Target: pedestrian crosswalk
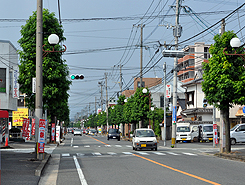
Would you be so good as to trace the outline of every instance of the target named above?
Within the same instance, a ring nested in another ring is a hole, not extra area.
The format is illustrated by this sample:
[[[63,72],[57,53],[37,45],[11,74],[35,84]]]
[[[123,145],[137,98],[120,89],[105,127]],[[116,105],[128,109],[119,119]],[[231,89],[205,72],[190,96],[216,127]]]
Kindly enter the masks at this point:
[[[135,154],[144,156],[145,155],[153,155],[164,156],[168,155],[177,156],[183,155],[188,156],[199,156],[195,153],[181,152],[180,153],[172,152],[163,152],[145,151],[139,151],[137,152],[117,152],[119,153],[113,152],[108,152],[102,153],[98,152],[84,153],[76,153],[75,155],[78,157],[101,156],[119,156],[123,155],[128,156]],[[66,153],[62,153],[61,156],[65,158],[66,157],[71,157],[75,154]]]

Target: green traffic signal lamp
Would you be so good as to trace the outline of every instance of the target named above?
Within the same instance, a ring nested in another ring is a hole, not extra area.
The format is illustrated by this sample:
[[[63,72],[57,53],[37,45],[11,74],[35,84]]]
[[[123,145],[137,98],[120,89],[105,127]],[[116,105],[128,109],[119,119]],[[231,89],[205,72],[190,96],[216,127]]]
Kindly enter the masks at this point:
[[[70,76],[71,80],[80,79],[84,79],[84,75],[73,75],[73,74]]]

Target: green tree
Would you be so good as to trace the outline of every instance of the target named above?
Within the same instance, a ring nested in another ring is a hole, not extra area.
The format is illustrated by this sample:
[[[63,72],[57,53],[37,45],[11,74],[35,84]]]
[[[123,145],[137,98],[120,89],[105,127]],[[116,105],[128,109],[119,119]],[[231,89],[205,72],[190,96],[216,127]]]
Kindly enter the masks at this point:
[[[234,49],[230,45],[230,40],[236,36],[233,32],[229,31],[221,35],[216,35],[214,38],[215,43],[211,45],[209,51],[212,56],[207,63],[203,63],[204,74],[203,75],[202,89],[205,94],[207,100],[209,104],[213,104],[220,109],[221,113],[223,116],[223,120],[225,124],[226,135],[225,140],[226,138],[225,151],[227,152],[231,152],[230,140],[230,136],[229,109],[235,104],[244,104],[245,102],[244,91],[245,93],[245,70],[243,66],[244,62],[241,58],[237,56],[226,55],[223,53],[224,47],[228,53],[234,53]],[[242,52],[239,48],[237,52]]]
[[[68,95],[69,86],[71,83],[67,78],[69,74],[68,67],[65,63],[65,60],[62,60],[61,55],[63,54],[55,52],[47,55],[43,60],[43,100],[44,108],[48,110],[48,115],[53,122],[55,117],[60,120],[65,121],[65,125],[69,123],[69,118]],[[33,12],[33,15],[30,16],[25,25],[22,26],[20,32],[22,37],[18,41],[22,49],[18,51],[20,56],[19,77],[18,82],[20,85],[20,91],[27,94],[26,100],[26,104],[31,110],[35,110],[35,94],[32,93],[32,78],[36,76],[36,16],[36,12]],[[54,13],[50,13],[47,9],[43,9],[43,42],[45,51],[54,49],[48,43],[48,36],[53,33],[58,35],[61,43],[64,39],[62,26],[58,22],[56,18]],[[55,50],[61,52],[62,48],[59,44],[55,46]]]

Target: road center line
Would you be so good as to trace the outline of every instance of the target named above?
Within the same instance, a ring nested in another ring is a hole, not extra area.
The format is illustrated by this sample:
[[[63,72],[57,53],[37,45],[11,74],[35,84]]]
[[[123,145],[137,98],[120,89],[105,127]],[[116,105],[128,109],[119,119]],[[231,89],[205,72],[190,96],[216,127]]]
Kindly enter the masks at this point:
[[[162,164],[147,158],[141,156],[136,154],[132,154],[135,156],[143,159],[153,163],[161,166],[176,172],[182,173],[183,174],[197,179],[211,184],[215,185],[219,185],[221,184],[208,180],[203,178],[189,173],[182,171],[166,165]]]
[[[93,139],[105,145],[109,145],[99,140],[89,136],[86,136]]]
[[[87,182],[84,176],[81,168],[76,157],[77,156],[73,156],[74,161],[77,169],[81,184],[83,185],[87,185]]]
[[[71,138],[71,148],[73,145],[73,138]]]

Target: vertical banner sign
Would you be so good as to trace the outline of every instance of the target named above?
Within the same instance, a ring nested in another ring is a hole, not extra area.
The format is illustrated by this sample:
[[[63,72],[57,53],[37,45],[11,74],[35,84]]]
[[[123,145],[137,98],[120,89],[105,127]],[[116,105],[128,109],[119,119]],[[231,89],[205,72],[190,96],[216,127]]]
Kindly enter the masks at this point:
[[[59,143],[60,141],[60,126],[56,126],[56,142]]]
[[[44,153],[45,137],[45,126],[46,120],[44,119],[40,119],[39,122],[39,131],[38,146],[38,153]]]
[[[217,129],[217,125],[215,122],[213,125],[214,139],[215,144],[218,144],[218,138]]]
[[[55,123],[52,123],[52,127],[51,130],[52,132],[51,137],[52,141],[55,141]]]
[[[177,120],[177,106],[174,106],[173,109],[172,117],[172,121],[173,125],[175,125]]]
[[[226,141],[226,137],[225,132],[226,134],[225,125],[224,121],[223,120],[222,126],[223,132],[222,130],[223,137],[223,141],[222,146],[224,149]]]
[[[26,124],[27,118],[23,118],[22,132],[22,136],[25,137],[26,137]]]
[[[30,121],[28,118],[26,121],[26,140],[30,140]]]
[[[171,98],[171,86],[172,85],[168,84],[166,86],[166,98]]]
[[[16,70],[14,70],[13,77],[13,91],[12,95],[13,93],[13,98],[19,98],[19,91],[18,76],[18,71]]]
[[[33,117],[32,122],[31,135],[35,135],[35,119]]]

